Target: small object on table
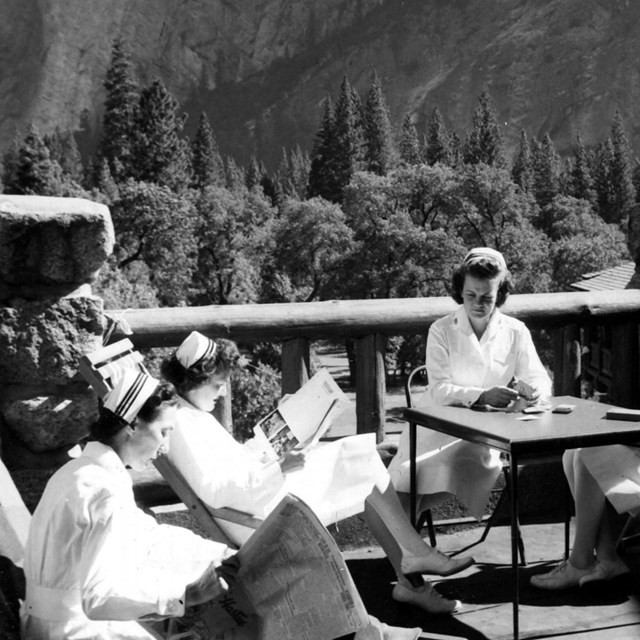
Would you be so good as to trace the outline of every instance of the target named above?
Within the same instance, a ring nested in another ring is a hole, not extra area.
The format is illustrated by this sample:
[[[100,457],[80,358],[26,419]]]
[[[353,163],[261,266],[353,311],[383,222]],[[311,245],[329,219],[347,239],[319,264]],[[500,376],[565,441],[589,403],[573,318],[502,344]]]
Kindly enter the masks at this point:
[[[551,411],[554,413],[562,414],[566,414],[570,413],[574,410],[576,405],[570,404],[559,404]]]

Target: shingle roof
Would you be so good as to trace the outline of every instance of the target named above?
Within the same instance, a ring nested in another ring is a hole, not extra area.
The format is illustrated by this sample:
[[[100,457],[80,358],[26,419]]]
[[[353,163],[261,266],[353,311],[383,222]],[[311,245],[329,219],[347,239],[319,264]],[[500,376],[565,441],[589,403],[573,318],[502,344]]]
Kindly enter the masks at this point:
[[[572,289],[583,291],[621,290],[626,288],[635,271],[635,265],[634,261],[625,261],[619,265],[611,268],[589,273],[583,275],[583,279],[570,285]]]

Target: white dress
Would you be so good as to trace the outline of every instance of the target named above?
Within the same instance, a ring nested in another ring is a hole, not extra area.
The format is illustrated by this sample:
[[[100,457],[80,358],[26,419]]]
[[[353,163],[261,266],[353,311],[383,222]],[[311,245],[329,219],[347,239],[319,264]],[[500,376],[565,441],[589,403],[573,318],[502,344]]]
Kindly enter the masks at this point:
[[[551,381],[537,354],[527,327],[520,321],[495,310],[481,339],[476,338],[463,306],[454,312],[434,322],[428,333],[426,356],[428,387],[415,406],[451,405],[472,406],[483,391],[496,386],[507,385],[514,376],[533,386],[544,397],[551,396]],[[419,426],[417,430],[417,494],[448,492],[456,495],[474,517],[481,518],[501,468],[499,452],[487,447],[466,442]],[[403,492],[409,492],[409,435],[407,426],[402,432],[398,452],[388,469],[396,489]]]
[[[165,616],[183,616],[185,588],[202,574],[212,561],[220,561],[229,553],[228,547],[205,539],[181,527],[162,525],[136,507],[130,477],[121,460],[114,450],[98,442],[89,442],[80,457],[67,463],[49,481],[32,519],[25,552],[26,598],[21,609],[22,637],[26,640],[105,640],[153,638],[136,620],[148,615]]]
[[[178,420],[171,434],[168,457],[199,497],[212,508],[232,507],[263,518],[275,507],[285,493],[296,495],[310,506],[325,526],[349,516],[363,511],[365,499],[376,485],[382,492],[389,486],[390,478],[376,448],[375,433],[346,437],[332,442],[320,443],[307,452],[304,466],[283,474],[277,462],[263,463],[249,441],[243,445],[237,442],[212,415],[196,408],[182,399],[178,412]]]

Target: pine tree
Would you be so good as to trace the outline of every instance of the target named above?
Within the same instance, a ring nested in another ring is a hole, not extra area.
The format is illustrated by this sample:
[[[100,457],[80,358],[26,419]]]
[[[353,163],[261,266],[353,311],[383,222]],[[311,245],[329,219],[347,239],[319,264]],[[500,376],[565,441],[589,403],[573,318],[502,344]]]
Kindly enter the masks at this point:
[[[337,201],[339,191],[338,180],[335,169],[336,145],[334,113],[331,97],[327,96],[323,103],[323,117],[319,128],[315,136],[311,157],[307,195],[310,198],[318,196],[330,201]]]
[[[635,200],[634,186],[632,180],[632,174],[629,145],[620,111],[616,110],[611,130],[611,137],[613,149],[613,155],[611,161],[610,176],[612,191],[611,214],[611,221],[619,222],[628,216],[629,211]]]
[[[632,170],[632,180],[634,185],[636,196],[636,203],[640,197],[640,159],[636,158],[633,165]]]
[[[591,155],[591,173],[596,194],[597,206],[598,214],[607,222],[612,222],[616,220],[617,211],[615,209],[613,204],[615,200],[614,188],[612,178],[612,168],[614,155],[613,140],[609,137],[605,142],[599,144]]]
[[[255,155],[252,155],[248,166],[246,170],[245,177],[245,182],[247,189],[251,190],[260,185],[260,182],[262,178],[262,173],[259,165]]]
[[[106,159],[109,165],[110,171],[116,181],[122,181],[131,175],[133,129],[138,100],[138,85],[134,79],[131,62],[122,40],[118,38],[113,43],[111,59],[104,85],[106,91],[105,108],[102,124],[102,132],[99,150],[99,157]]]
[[[61,183],[61,170],[57,162],[51,160],[49,149],[35,127],[30,125],[18,151],[13,181],[5,184],[5,192],[20,195],[59,195]]]
[[[11,146],[4,152],[2,159],[2,176],[1,180],[3,193],[10,193],[9,186],[14,184],[16,180],[17,169],[21,137],[18,131],[16,131]]]
[[[63,174],[69,178],[78,185],[82,184],[84,177],[84,168],[80,152],[73,133],[69,132],[62,139],[61,153],[59,161]]]
[[[107,198],[107,204],[111,204],[117,201],[119,196],[119,191],[118,186],[111,175],[108,163],[106,158],[99,159],[100,165],[94,169],[95,181],[95,187]]]
[[[403,120],[401,136],[399,146],[399,153],[402,161],[410,165],[421,165],[422,159],[417,131],[410,114],[407,114]]]
[[[199,124],[192,143],[193,173],[193,179],[192,183],[195,188],[200,189],[210,186],[222,186],[224,183],[224,167],[212,129],[207,115],[203,112],[200,117]]]
[[[237,165],[235,161],[231,156],[227,156],[225,164],[225,183],[226,187],[229,191],[236,192],[242,191],[246,189],[245,180],[245,173],[243,169]]]
[[[133,149],[135,176],[137,180],[175,187],[189,183],[187,179],[188,160],[186,156],[186,149],[179,137],[184,122],[175,116],[178,104],[160,79],[156,79],[152,84],[141,92],[135,119],[135,133]]]
[[[335,168],[335,173],[338,189],[331,200],[335,202],[342,202],[344,188],[348,185],[354,173],[362,169],[364,164],[364,135],[362,125],[362,113],[358,96],[345,75],[342,83],[340,93],[336,105],[334,122],[335,142],[335,153],[332,164]]]
[[[432,166],[438,163],[449,165],[451,164],[451,155],[449,147],[449,136],[442,117],[437,107],[435,107],[432,112],[427,130],[425,158],[428,164]]]
[[[531,192],[533,187],[533,172],[530,145],[524,128],[520,133],[519,144],[514,156],[513,164],[511,174],[514,183],[518,185],[523,192]]]
[[[574,160],[571,171],[570,194],[576,198],[586,200],[594,204],[596,203],[596,194],[594,188],[594,182],[591,173],[589,159],[580,134],[578,134],[575,148],[574,149]]]
[[[482,163],[500,168],[505,166],[504,147],[502,136],[498,126],[496,112],[489,95],[488,89],[484,89],[479,97],[478,105],[475,110],[472,125],[466,137],[463,154],[463,159],[466,164],[475,164]]]
[[[540,208],[547,206],[560,191],[559,186],[560,160],[549,134],[545,134],[542,143],[532,140],[532,144],[533,190],[536,200]]]
[[[366,147],[365,161],[368,170],[379,175],[386,175],[393,163],[394,155],[393,141],[388,107],[377,74],[374,70],[371,81],[371,87],[366,100],[364,112],[364,131]]]

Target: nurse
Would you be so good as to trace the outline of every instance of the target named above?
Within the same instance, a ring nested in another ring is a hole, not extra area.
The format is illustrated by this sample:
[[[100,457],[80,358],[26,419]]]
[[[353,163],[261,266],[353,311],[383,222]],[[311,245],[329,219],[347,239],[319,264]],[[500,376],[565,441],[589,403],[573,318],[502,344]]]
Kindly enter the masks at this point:
[[[551,396],[551,381],[537,354],[527,327],[518,320],[502,314],[499,309],[505,302],[511,289],[510,276],[503,255],[493,248],[481,247],[470,250],[452,278],[452,298],[461,305],[457,310],[433,323],[428,334],[426,360],[428,387],[415,406],[452,405],[471,407],[476,405],[503,408],[523,397],[527,403],[542,402]],[[501,470],[499,451],[422,428],[417,431],[417,473],[418,513],[455,495],[475,518],[481,519],[493,488]],[[398,451],[389,468],[390,476],[404,503],[409,505],[409,435],[406,427],[402,434]]]
[[[98,420],[90,429],[90,440],[79,457],[68,462],[52,476],[33,515],[25,552],[26,597],[21,609],[22,638],[37,640],[156,639],[139,621],[147,616],[164,617],[183,616],[186,608],[215,598],[232,585],[239,565],[227,545],[206,540],[186,529],[158,523],[136,507],[128,467],[140,471],[168,447],[169,435],[176,421],[175,390],[145,374],[133,370],[125,372],[105,398]]]
[[[224,340],[216,342],[197,332],[192,332],[171,357],[162,362],[162,375],[175,385],[181,397],[176,427],[171,436],[170,459],[203,501],[213,508],[230,506],[264,518],[286,492],[294,494],[306,502],[326,526],[348,514],[363,512],[370,529],[385,551],[398,577],[392,594],[394,599],[413,604],[431,613],[453,613],[461,603],[443,598],[421,574],[451,575],[465,569],[473,563],[473,558],[449,558],[425,543],[411,525],[402,508],[385,467],[377,453],[374,434],[346,437],[330,443],[319,443],[303,456],[289,456],[278,462],[263,462],[248,442],[240,445],[211,415],[217,398],[225,394],[228,376],[240,357],[234,343]]]

